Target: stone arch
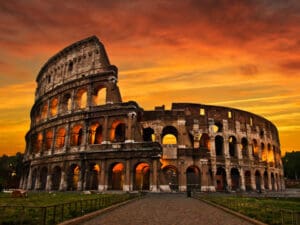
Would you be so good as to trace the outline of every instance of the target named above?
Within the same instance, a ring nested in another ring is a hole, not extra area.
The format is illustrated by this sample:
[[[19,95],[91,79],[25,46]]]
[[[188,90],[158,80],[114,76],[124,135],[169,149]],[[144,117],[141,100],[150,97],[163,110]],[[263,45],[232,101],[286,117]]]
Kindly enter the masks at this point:
[[[265,145],[262,141],[261,146],[261,153],[262,161],[267,161],[267,153],[265,149]]]
[[[48,115],[48,105],[49,104],[45,103],[44,104],[42,107],[41,115],[41,119],[43,120],[47,119]]]
[[[83,109],[87,107],[87,90],[85,89],[79,89],[77,92],[75,97],[76,109]]]
[[[43,136],[42,132],[40,132],[36,135],[35,146],[34,152],[36,153],[38,153],[42,150],[43,142]]]
[[[98,177],[100,173],[100,166],[98,164],[94,163],[90,163],[88,169],[88,173],[86,177],[86,190],[98,190],[98,186],[99,180],[98,182]]]
[[[53,131],[50,129],[46,131],[46,150],[50,150],[52,148],[53,136]]]
[[[150,166],[148,163],[144,162],[141,162],[137,164],[134,169],[134,182],[133,189],[136,190],[150,190]]]
[[[243,158],[247,158],[248,156],[248,141],[246,137],[243,137],[241,140],[242,154]]]
[[[40,185],[39,189],[41,190],[45,190],[46,188],[47,179],[48,171],[47,167],[43,167],[40,171],[40,175],[39,177],[40,181]]]
[[[61,106],[62,112],[70,112],[72,109],[72,105],[71,94],[69,93],[67,93],[63,95]]]
[[[58,98],[56,97],[52,99],[50,103],[50,116],[53,117],[57,115],[58,113]]]
[[[83,140],[83,126],[81,124],[77,124],[73,126],[71,132],[71,146],[80,146],[82,144]]]
[[[266,170],[264,173],[264,187],[265,189],[269,189],[269,180],[268,173]]]
[[[255,178],[256,190],[259,192],[261,192],[261,182],[262,178],[260,173],[257,169],[255,173]]]
[[[106,100],[107,90],[105,86],[103,85],[101,85],[99,86],[95,88],[94,88],[93,92],[92,97],[93,106],[101,105],[105,105],[106,104]]]
[[[115,120],[112,124],[111,129],[110,140],[113,142],[124,142],[125,140],[126,124],[123,122],[119,120]]]
[[[223,150],[224,140],[222,136],[218,135],[215,137],[215,145],[216,155],[219,156],[223,155]]]
[[[253,139],[252,143],[253,147],[253,155],[256,160],[258,160],[259,156],[259,152],[258,143],[256,139]]]
[[[240,185],[240,174],[238,169],[236,168],[232,168],[230,173],[231,177],[231,190],[237,191],[238,189],[239,191]]]
[[[187,190],[196,190],[200,191],[201,189],[201,176],[200,169],[196,166],[191,166],[187,168],[186,173],[186,180]]]
[[[247,171],[246,170],[244,174],[245,180],[245,185],[246,191],[250,191],[252,190],[251,181],[251,172],[252,171],[248,170]]]
[[[163,128],[161,138],[162,136],[161,140],[162,138],[162,144],[172,144],[176,145],[177,143],[178,137],[178,133],[177,129],[173,126],[167,126]]]
[[[237,157],[236,150],[237,140],[235,136],[230,136],[228,140],[229,146],[229,153],[230,157]]]
[[[109,171],[109,183],[108,181],[109,186],[108,188],[112,190],[123,190],[124,181],[125,175],[125,171],[124,164],[120,162],[116,162],[111,165]]]
[[[59,166],[55,166],[53,169],[52,176],[52,183],[51,181],[52,185],[51,190],[59,190],[60,186],[61,178],[61,174],[62,172],[60,167]]]
[[[207,133],[203,133],[201,136],[200,141],[200,148],[204,148],[208,150],[210,149],[209,143],[210,139],[208,134]]]
[[[267,161],[273,165],[274,161],[274,152],[273,151],[270,143],[269,142],[267,146],[268,154],[267,152],[268,157]]]
[[[219,167],[217,168],[216,177],[216,186],[217,184],[216,189],[218,191],[223,191],[227,190],[227,189],[226,172],[224,168],[223,167]]]
[[[79,165],[75,164],[73,164],[68,168],[67,177],[67,190],[73,191],[78,189],[78,184],[80,177],[80,169]]]
[[[58,129],[56,133],[56,148],[61,148],[65,146],[65,142],[66,130],[64,127],[62,127]]]
[[[155,140],[154,130],[150,127],[146,127],[148,128],[144,128],[143,131],[143,141],[150,142],[154,142]]]
[[[161,175],[161,185],[163,185],[166,190],[173,191],[178,191],[178,171],[176,167],[171,165],[166,165],[168,166],[163,167]]]
[[[90,127],[90,132],[89,143],[92,144],[101,144],[103,140],[103,130],[102,125],[99,124],[101,123],[95,122],[97,123],[93,123]]]
[[[213,131],[216,133],[224,131],[223,130],[223,125],[221,121],[215,121],[213,127]]]

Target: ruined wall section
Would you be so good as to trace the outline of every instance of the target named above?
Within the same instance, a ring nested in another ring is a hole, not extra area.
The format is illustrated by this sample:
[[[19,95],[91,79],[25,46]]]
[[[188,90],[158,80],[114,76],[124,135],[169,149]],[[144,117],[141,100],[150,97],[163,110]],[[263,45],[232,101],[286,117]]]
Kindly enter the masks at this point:
[[[95,36],[91,37],[75,43],[67,47],[49,59],[47,63],[43,66],[38,75],[36,80],[38,84],[36,91],[36,99],[42,96],[49,91],[56,87],[73,80],[98,73],[104,72],[114,67],[110,65],[109,60],[103,45]]]

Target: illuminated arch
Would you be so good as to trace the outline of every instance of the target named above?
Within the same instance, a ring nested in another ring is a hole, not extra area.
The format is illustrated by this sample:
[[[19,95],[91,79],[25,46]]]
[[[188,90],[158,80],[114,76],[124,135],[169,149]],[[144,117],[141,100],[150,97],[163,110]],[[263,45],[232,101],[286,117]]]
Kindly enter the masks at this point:
[[[43,120],[47,119],[48,113],[48,105],[49,104],[45,103],[42,108],[41,115],[41,119]]]
[[[253,139],[252,143],[253,147],[253,155],[255,159],[258,159],[259,157],[259,151],[258,144],[256,139]]]
[[[36,138],[35,149],[35,153],[39,153],[42,149],[43,141],[43,135],[41,132],[37,134]]]
[[[209,135],[207,133],[203,133],[201,136],[200,141],[200,148],[204,148],[209,150],[210,148]]]
[[[82,125],[75,125],[72,127],[71,134],[71,145],[74,146],[80,146],[82,144],[83,138],[83,130]]]
[[[67,175],[67,190],[71,190],[72,191],[77,190],[78,186],[78,184],[80,173],[80,168],[77,164],[73,164],[69,167]]]
[[[59,128],[56,133],[56,144],[55,146],[56,148],[60,148],[64,147],[65,143],[65,140],[66,132],[65,128],[61,127],[63,128]]]
[[[172,144],[176,145],[177,144],[178,132],[176,128],[172,126],[168,126],[164,127],[164,128],[162,132],[162,144]]]
[[[111,165],[109,173],[109,189],[114,190],[123,190],[124,178],[125,171],[123,163],[115,163]]]
[[[113,122],[111,127],[110,140],[113,142],[124,142],[125,140],[125,133],[126,127],[125,123],[119,120],[117,120]]]
[[[134,190],[150,190],[150,167],[148,163],[142,162],[138,164],[137,164],[134,170]]]
[[[78,90],[75,97],[76,107],[78,109],[83,109],[87,107],[87,90],[85,89],[81,89],[79,90]]]
[[[50,116],[52,116],[52,117],[57,115],[58,111],[58,98],[53,98],[50,103]]]
[[[62,99],[61,107],[63,112],[67,112],[71,111],[72,107],[72,105],[71,94],[68,93],[64,95]]]
[[[106,103],[106,97],[107,93],[106,93],[107,91],[105,86],[100,86],[96,88],[95,88],[93,92],[92,98],[93,104],[94,106],[101,105],[105,105]]]
[[[48,130],[47,132],[46,130],[46,149],[48,150],[52,148],[53,134],[52,130]]]

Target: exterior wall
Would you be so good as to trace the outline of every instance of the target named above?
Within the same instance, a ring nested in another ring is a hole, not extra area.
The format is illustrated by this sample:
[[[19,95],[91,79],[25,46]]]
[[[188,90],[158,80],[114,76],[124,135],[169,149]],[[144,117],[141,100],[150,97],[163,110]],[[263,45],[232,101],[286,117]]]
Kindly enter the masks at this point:
[[[118,79],[117,68],[110,64],[103,45],[96,37],[90,37],[67,47],[51,58],[42,68],[37,78],[36,99],[31,111],[31,125],[26,137],[25,162],[26,166],[20,187],[25,189],[44,190],[94,190],[103,191],[113,189],[128,191],[136,190],[163,191],[185,191],[189,189],[196,189],[200,191],[279,191],[284,190],[283,172],[281,159],[280,144],[277,129],[270,121],[251,113],[231,108],[198,104],[174,103],[171,110],[166,110],[162,107],[157,107],[152,111],[145,111],[134,102],[123,102],[117,83]],[[171,140],[168,144],[167,137]]]

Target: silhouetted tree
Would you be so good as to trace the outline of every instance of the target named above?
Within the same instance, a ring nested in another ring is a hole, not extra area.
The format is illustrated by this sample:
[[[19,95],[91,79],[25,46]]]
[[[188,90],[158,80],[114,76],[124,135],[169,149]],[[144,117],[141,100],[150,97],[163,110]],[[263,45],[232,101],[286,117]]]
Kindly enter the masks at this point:
[[[292,152],[287,152],[285,156],[282,159],[283,164],[284,168],[285,177],[289,179],[300,179],[300,151],[294,152],[294,151]]]

